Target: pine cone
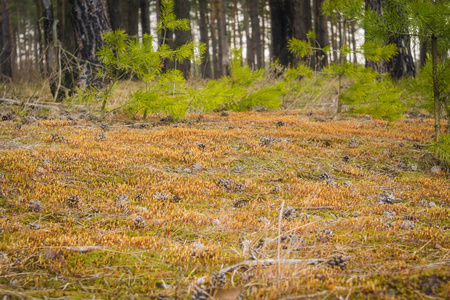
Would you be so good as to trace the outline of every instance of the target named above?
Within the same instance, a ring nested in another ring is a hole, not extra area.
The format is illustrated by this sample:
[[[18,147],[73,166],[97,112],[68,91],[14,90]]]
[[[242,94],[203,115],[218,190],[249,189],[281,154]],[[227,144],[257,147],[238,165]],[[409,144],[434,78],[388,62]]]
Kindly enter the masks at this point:
[[[210,281],[212,286],[215,287],[223,287],[226,285],[227,281],[226,274],[223,272],[219,272],[221,271],[214,273],[211,277]]]
[[[66,201],[68,207],[73,208],[78,208],[78,203],[79,205],[80,198],[79,198],[75,196],[70,196],[72,197],[69,197]]]
[[[43,207],[42,203],[38,200],[34,200],[29,202],[29,210],[33,212],[38,212],[42,211]]]
[[[283,209],[283,216],[284,218],[290,220],[288,219],[292,219],[295,218],[297,214],[296,213],[296,209],[292,207],[289,206]]]
[[[342,256],[338,256],[340,257],[334,257],[331,259],[327,261],[327,264],[333,268],[336,267],[340,267],[338,268],[344,269],[348,262],[348,261],[342,258]]]
[[[123,194],[120,194],[116,196],[115,201],[116,207],[123,211],[124,213],[128,214],[129,212],[128,203],[129,205],[129,197]]]
[[[210,297],[209,295],[204,289],[197,287],[193,293],[191,295],[191,300],[206,300],[210,299]]]
[[[140,229],[145,228],[146,224],[145,225],[145,220],[140,216],[136,216],[134,219],[134,224],[136,229]]]

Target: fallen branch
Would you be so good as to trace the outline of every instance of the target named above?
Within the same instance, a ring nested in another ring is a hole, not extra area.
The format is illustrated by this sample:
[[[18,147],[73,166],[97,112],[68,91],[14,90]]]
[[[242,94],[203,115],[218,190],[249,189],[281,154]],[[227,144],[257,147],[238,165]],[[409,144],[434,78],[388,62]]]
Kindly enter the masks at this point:
[[[71,251],[84,253],[91,252],[91,251],[103,249],[103,246],[74,246],[72,247],[65,247],[65,249]]]
[[[321,292],[320,292],[312,294],[308,294],[300,295],[284,298],[281,300],[286,300],[301,299],[310,298],[314,298],[325,295],[330,291],[323,291]]]
[[[3,102],[7,104],[14,105],[35,107],[42,108],[54,108],[59,109],[61,108],[56,105],[50,105],[34,103],[30,103],[22,101],[15,100],[6,98],[0,98],[0,102]]]
[[[237,270],[243,267],[248,267],[246,268],[257,266],[265,267],[277,264],[284,265],[295,265],[299,264],[316,265],[326,261],[323,259],[280,259],[282,260],[274,259],[268,259],[264,260],[254,260],[244,261],[224,268],[219,271],[221,273],[227,273],[232,271]]]
[[[332,206],[320,206],[318,207],[296,207],[296,209],[301,210],[335,210],[336,208]]]
[[[16,291],[5,289],[1,288],[4,286],[0,287],[0,295],[4,295],[5,297],[8,295],[14,297],[29,299],[39,299],[34,297],[33,297],[24,293]]]

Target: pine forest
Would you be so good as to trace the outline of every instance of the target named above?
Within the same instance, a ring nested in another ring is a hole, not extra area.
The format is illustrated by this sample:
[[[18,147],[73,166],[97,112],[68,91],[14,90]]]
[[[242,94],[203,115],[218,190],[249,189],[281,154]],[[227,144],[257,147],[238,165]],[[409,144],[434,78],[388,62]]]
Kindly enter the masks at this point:
[[[450,0],[0,0],[0,299],[223,299],[450,299]]]

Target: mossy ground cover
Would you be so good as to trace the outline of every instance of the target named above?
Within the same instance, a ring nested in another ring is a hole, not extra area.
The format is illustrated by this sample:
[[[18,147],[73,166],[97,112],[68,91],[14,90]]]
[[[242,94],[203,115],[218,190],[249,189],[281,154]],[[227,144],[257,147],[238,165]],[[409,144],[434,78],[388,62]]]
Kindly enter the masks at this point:
[[[336,116],[323,112],[279,111],[197,115],[190,115],[184,122],[166,124],[154,118],[142,124],[127,124],[118,117],[96,122],[74,116],[69,119],[41,120],[18,127],[15,120],[0,122],[0,233],[0,294],[18,298],[108,298],[139,299],[171,297],[181,299],[200,295],[202,289],[219,296],[238,290],[248,299],[288,299],[295,296],[335,299],[382,298],[441,299],[450,298],[450,181],[443,169],[439,170],[425,146],[432,134],[431,120],[386,121],[360,117]],[[246,266],[227,272],[221,286],[213,280],[222,268],[251,259],[263,261],[277,259],[274,265]],[[284,264],[288,259],[298,259],[294,265]],[[319,259],[313,264],[306,264],[308,259]],[[29,203],[39,200],[41,206]]]

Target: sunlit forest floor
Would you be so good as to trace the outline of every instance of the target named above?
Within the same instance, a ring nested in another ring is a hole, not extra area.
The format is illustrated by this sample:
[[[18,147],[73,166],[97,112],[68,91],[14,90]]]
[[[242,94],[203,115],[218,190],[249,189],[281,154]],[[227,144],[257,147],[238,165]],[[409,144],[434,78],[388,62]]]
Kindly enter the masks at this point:
[[[415,115],[393,123],[368,117],[339,116],[319,111],[289,111],[233,113],[227,112],[202,115],[189,115],[185,121],[177,123],[165,122],[154,116],[144,121],[131,121],[118,116],[102,120],[86,111],[49,120],[25,116],[0,123],[0,294],[15,298],[102,299],[173,299],[206,299],[208,294],[223,299],[291,299],[309,298],[346,299],[371,298],[449,299],[450,295],[450,182],[445,170],[437,165],[427,147],[433,133],[432,120]]]

